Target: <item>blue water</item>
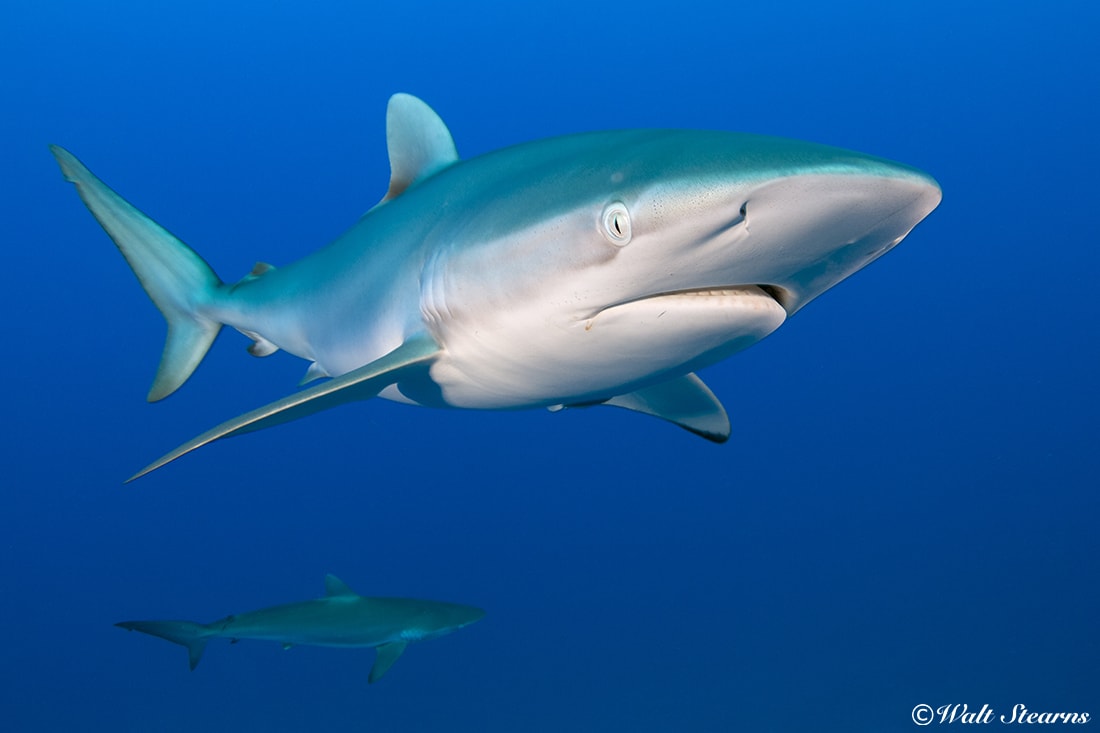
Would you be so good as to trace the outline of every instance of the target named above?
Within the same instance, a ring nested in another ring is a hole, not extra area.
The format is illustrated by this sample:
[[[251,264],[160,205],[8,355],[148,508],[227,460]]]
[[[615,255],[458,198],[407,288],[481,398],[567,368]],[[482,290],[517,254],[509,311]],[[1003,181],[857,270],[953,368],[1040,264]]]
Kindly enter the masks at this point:
[[[1100,714],[1100,525],[1098,231],[1098,12],[1091,3],[587,3],[513,4],[132,2],[45,2],[0,8],[3,370],[5,439],[2,443],[0,728],[6,731],[546,731],[913,730],[913,706],[957,704]],[[291,392],[305,364],[284,354],[252,360],[243,337],[225,332],[192,380],[166,403],[144,403],[163,341],[163,321],[55,166],[46,144],[64,144],[125,196],[196,248],[226,280],[245,275],[256,260],[285,264],[330,241],[382,195],[388,178],[383,113],[393,91],[418,94],[448,121],[463,157],[550,135],[602,128],[679,127],[751,131],[830,143],[902,161],[931,172],[944,188],[944,203],[896,250],[815,301],[765,342],[703,373],[734,419],[733,440],[721,447],[622,410],[490,413],[424,410],[377,400],[211,446],[130,486],[120,482],[151,459],[221,420]],[[214,642],[193,673],[181,648],[112,626],[130,617],[203,620],[321,594],[327,571],[364,593],[443,599],[487,608],[485,621],[409,650],[380,683],[366,686],[373,652]]]

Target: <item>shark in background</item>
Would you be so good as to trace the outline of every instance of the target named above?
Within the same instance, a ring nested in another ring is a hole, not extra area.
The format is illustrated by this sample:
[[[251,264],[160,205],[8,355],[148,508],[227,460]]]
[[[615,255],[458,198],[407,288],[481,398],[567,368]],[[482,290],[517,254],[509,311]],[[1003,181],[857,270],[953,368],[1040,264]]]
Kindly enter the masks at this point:
[[[181,387],[226,324],[251,338],[250,354],[263,357],[281,349],[309,361],[303,384],[324,377],[328,380],[223,423],[155,460],[130,481],[214,440],[294,420],[350,401],[379,397],[424,406],[482,409],[551,408],[610,405],[662,418],[718,443],[730,437],[730,423],[722,404],[694,373],[762,340],[811,300],[895,247],[942,200],[939,185],[921,170],[867,155],[811,143],[740,133],[675,130],[635,130],[585,133],[521,144],[462,161],[447,127],[433,110],[412,95],[396,94],[389,101],[386,124],[391,180],[384,198],[332,244],[279,269],[261,262],[239,283],[225,284],[199,255],[111,190],[72,155],[56,145],[51,148],[65,176],[118,247],[168,324],[168,336],[148,400],[160,400]]]
[[[304,645],[351,648],[375,648],[378,652],[368,680],[370,684],[381,678],[405,650],[408,643],[440,637],[480,620],[486,615],[482,609],[444,602],[410,599],[360,596],[331,573],[325,578],[326,596],[318,599],[281,605],[230,616],[208,624],[175,620],[130,621],[116,623],[119,627],[156,636],[187,647],[191,670],[195,670],[210,638],[228,638],[234,643],[241,639],[253,639],[279,642],[287,649],[294,645]]]

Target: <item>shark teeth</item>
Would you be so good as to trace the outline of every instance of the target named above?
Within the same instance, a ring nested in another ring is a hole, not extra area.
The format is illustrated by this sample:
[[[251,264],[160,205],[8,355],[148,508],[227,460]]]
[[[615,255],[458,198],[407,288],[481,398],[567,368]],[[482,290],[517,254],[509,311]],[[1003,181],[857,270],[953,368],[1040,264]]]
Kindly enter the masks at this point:
[[[686,289],[657,293],[608,306],[604,310],[629,304],[664,299],[689,298],[731,298],[767,296],[782,305],[783,301],[773,286],[752,284],[754,285],[735,285]]]
[[[680,296],[689,297],[725,297],[746,294],[750,288],[740,287],[733,287],[731,288],[722,288],[692,289],[658,294],[645,299],[656,297],[676,297]]]

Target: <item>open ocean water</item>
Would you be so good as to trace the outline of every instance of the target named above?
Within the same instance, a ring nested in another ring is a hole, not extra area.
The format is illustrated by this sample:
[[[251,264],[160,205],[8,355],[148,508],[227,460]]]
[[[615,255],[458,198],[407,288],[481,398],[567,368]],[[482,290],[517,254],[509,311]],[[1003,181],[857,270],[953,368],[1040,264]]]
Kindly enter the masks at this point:
[[[1100,270],[1099,11],[1088,2],[477,3],[12,2],[0,7],[0,135],[4,421],[0,523],[0,729],[7,731],[911,731],[916,706],[989,705],[998,729],[1014,710],[1090,713],[1085,730],[1100,725],[1100,310],[1095,287]],[[702,373],[734,420],[731,442],[717,447],[661,422],[617,410],[506,413],[430,410],[374,400],[208,447],[129,486],[120,482],[150,460],[218,422],[294,391],[306,363],[281,353],[260,361],[245,354],[248,340],[228,329],[181,392],[154,406],[144,401],[163,344],[163,321],[49,155],[48,143],[66,146],[115,189],[202,254],[227,281],[245,275],[257,260],[285,265],[335,238],[384,193],[389,174],[384,137],[385,101],[397,90],[420,95],[448,122],[463,158],[541,137],[603,128],[668,127],[749,131],[826,143],[903,161],[937,177],[945,200],[897,249],[816,300],[762,343]],[[381,682],[366,685],[374,652],[214,641],[193,673],[181,648],[112,626],[132,617],[213,620],[230,613],[319,596],[330,571],[361,593],[456,601],[486,608],[486,619],[442,639],[413,645]]]

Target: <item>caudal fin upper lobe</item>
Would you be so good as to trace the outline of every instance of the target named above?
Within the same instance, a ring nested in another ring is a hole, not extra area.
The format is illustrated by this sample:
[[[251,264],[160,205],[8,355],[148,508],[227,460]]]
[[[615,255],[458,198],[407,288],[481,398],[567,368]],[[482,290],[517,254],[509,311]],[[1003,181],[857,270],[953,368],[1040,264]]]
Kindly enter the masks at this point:
[[[86,206],[115,243],[147,293],[168,322],[168,334],[158,370],[148,397],[148,401],[157,401],[169,395],[184,383],[202,360],[218,333],[222,324],[203,315],[203,306],[212,300],[222,283],[210,267],[196,252],[125,200],[99,179],[73,155],[61,147],[53,145],[51,149],[66,179],[75,185]]]

